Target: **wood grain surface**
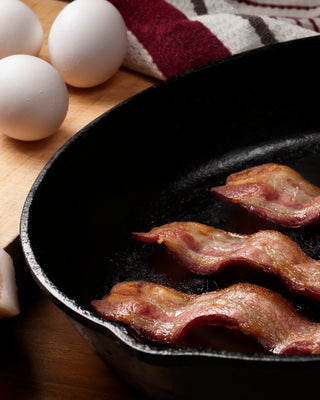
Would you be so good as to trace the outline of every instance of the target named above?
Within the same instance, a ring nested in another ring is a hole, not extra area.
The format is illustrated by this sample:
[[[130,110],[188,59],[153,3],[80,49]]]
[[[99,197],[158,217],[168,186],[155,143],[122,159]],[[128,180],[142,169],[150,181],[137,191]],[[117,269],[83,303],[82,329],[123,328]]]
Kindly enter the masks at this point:
[[[8,400],[136,400],[144,398],[119,379],[107,365],[98,357],[77,332],[66,315],[45,295],[38,288],[25,264],[18,238],[8,248],[9,253],[13,256],[19,290],[19,298],[21,305],[21,311],[19,315],[11,319],[0,319],[0,338],[2,345],[0,356],[0,399]]]
[[[118,73],[104,84],[91,89],[78,89],[69,87],[70,103],[67,117],[59,130],[49,138],[35,142],[23,142],[11,139],[0,133],[0,246],[5,248],[12,255],[16,269],[19,298],[21,305],[21,313],[11,320],[4,319],[0,320],[0,335],[2,346],[0,358],[0,399],[9,400],[105,400],[133,400],[142,398],[118,378],[108,366],[102,362],[80,336],[64,313],[57,308],[40,290],[34,282],[24,261],[18,237],[20,216],[25,199],[35,179],[48,160],[67,140],[88,123],[115,105],[155,83],[155,80],[121,68]],[[39,56],[48,61],[47,39],[51,24],[56,16],[67,3],[62,1],[46,0],[24,0],[37,14],[42,24],[44,32],[44,42]]]
[[[0,132],[0,246],[5,247],[19,235],[19,225],[21,213],[25,199],[35,179],[45,164],[58,149],[72,136],[92,120],[117,104],[146,88],[154,84],[156,80],[122,68],[110,80],[103,84],[93,88],[83,89],[69,87],[69,109],[65,121],[57,132],[50,137],[40,141],[32,142],[24,142],[11,139]],[[57,15],[68,3],[63,1],[45,0],[22,0],[34,10],[41,22],[44,32],[44,39],[42,48],[39,56],[49,62],[47,40],[51,25]]]

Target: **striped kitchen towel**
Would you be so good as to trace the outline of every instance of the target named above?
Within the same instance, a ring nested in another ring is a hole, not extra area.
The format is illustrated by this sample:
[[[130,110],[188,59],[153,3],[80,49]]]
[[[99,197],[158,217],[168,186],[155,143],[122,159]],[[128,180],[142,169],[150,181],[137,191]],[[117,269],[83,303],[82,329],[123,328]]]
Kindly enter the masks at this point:
[[[320,0],[166,0],[110,0],[120,11],[126,23],[128,30],[129,47],[124,65],[134,70],[163,80],[204,64],[252,49],[280,42],[317,35],[320,31]]]

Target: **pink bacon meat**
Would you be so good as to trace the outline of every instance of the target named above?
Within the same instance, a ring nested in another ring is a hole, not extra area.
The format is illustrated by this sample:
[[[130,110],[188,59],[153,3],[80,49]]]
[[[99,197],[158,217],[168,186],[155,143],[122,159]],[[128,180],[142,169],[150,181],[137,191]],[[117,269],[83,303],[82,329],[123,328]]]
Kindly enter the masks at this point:
[[[248,169],[231,175],[227,178],[226,185],[211,188],[211,192],[216,195],[225,200],[240,204],[242,207],[264,219],[285,227],[300,227],[305,226],[319,219],[320,215],[320,189],[303,178],[299,173],[287,166],[271,163]]]
[[[278,294],[262,287],[246,283],[236,284],[227,288],[199,295],[189,295],[157,284],[145,282],[123,282],[114,286],[109,295],[100,300],[93,300],[92,305],[98,314],[110,321],[119,321],[125,323],[140,336],[152,341],[170,345],[178,342],[194,327],[207,324],[224,326],[228,328],[238,329],[244,334],[253,337],[268,351],[279,354],[320,354],[320,324],[312,322],[299,314],[292,304]]]
[[[178,261],[192,272],[197,274],[206,275],[216,274],[229,265],[246,264],[262,271],[276,275],[293,291],[300,294],[310,296],[320,300],[320,261],[314,260],[306,255],[299,246],[288,237],[280,232],[268,230],[262,231],[249,235],[242,235],[228,232],[195,222],[173,222],[153,229],[146,233],[141,232],[133,233],[134,238],[141,241],[164,243],[169,251]]]

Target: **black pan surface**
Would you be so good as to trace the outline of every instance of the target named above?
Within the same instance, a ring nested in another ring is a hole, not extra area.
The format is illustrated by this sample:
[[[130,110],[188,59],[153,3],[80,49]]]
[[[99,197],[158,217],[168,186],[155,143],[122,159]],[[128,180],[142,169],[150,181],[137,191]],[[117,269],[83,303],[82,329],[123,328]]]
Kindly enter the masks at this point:
[[[213,393],[265,398],[276,393],[293,397],[311,392],[316,386],[316,377],[320,371],[320,356],[283,356],[267,354],[253,341],[223,329],[210,327],[198,330],[177,347],[157,346],[134,337],[121,325],[105,321],[93,313],[89,301],[105,295],[116,282],[131,280],[146,280],[166,285],[190,293],[200,293],[226,286],[237,281],[250,281],[277,290],[294,302],[301,312],[313,320],[320,322],[320,305],[291,295],[275,278],[247,269],[231,268],[215,277],[200,277],[187,272],[173,261],[162,246],[135,242],[130,235],[134,231],[147,231],[155,226],[174,221],[196,221],[238,233],[252,233],[260,229],[278,229],[292,238],[313,258],[320,258],[320,223],[301,229],[281,229],[250,214],[236,205],[222,201],[209,193],[211,187],[223,184],[228,174],[259,164],[274,162],[290,165],[315,185],[320,186],[320,118],[318,98],[320,61],[314,55],[320,47],[320,38],[316,37],[273,46],[217,62],[157,85],[128,100],[95,120],[76,135],[53,157],[38,177],[26,201],[21,220],[21,240],[26,259],[37,282],[70,317],[79,331],[93,348],[128,382],[150,397],[160,399],[196,399]]]

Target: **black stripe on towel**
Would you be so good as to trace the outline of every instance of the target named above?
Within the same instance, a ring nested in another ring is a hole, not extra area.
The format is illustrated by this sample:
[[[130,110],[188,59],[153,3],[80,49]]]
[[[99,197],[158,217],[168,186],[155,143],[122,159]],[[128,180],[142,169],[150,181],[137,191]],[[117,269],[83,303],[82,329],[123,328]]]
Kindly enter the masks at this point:
[[[205,2],[205,0],[191,0],[192,4],[193,4],[194,10],[195,11],[197,15],[204,15],[208,14],[208,11]]]
[[[278,43],[278,41],[271,30],[270,30],[268,26],[262,18],[258,16],[249,15],[241,14],[241,18],[242,17],[248,20],[252,27],[253,27],[260,38],[261,42],[265,45],[268,45]]]

